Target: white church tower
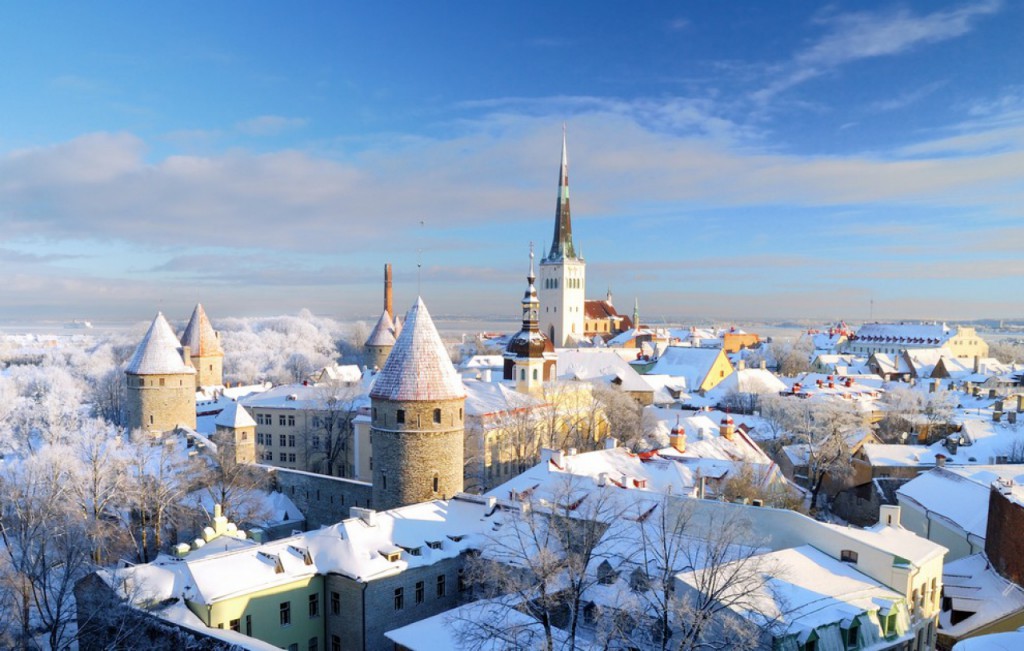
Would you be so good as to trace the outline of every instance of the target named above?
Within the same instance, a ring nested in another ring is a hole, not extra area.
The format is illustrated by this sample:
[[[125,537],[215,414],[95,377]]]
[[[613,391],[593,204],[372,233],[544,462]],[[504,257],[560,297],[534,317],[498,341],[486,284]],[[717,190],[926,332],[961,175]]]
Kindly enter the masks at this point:
[[[540,262],[539,296],[541,307],[540,319],[541,329],[557,347],[571,346],[584,336],[585,262],[576,252],[572,237],[569,194],[567,153],[565,129],[563,125],[563,139],[553,241],[548,255]]]

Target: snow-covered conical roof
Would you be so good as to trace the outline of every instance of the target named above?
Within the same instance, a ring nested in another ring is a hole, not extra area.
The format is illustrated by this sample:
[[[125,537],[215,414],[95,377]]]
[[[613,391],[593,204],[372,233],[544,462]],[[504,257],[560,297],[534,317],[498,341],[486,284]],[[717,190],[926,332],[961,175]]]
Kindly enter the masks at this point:
[[[126,368],[126,372],[137,375],[187,374],[195,374],[195,369],[191,366],[186,364],[182,357],[182,347],[163,314],[158,312],[150,327],[137,348]]]
[[[416,302],[406,314],[402,330],[383,368],[377,376],[370,392],[371,398],[399,401],[426,401],[464,398],[466,394],[461,378],[455,369],[445,347],[421,298],[417,298]]]
[[[244,407],[233,400],[218,414],[214,422],[216,426],[231,428],[235,429],[245,427],[255,427],[256,423]]]
[[[389,313],[385,309],[382,314],[365,343],[368,346],[393,346],[396,341],[395,326]]]
[[[201,304],[197,304],[182,337],[181,344],[189,347],[191,356],[211,356],[224,355],[218,338]]]

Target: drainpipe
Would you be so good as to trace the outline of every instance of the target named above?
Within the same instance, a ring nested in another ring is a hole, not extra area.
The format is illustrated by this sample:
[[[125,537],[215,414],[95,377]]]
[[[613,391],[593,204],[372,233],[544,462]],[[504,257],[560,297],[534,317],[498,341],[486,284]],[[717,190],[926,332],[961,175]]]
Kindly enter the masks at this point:
[[[361,616],[362,620],[362,631],[361,635],[362,641],[362,651],[366,651],[366,601],[365,596],[368,583],[363,581],[361,594],[362,608]]]

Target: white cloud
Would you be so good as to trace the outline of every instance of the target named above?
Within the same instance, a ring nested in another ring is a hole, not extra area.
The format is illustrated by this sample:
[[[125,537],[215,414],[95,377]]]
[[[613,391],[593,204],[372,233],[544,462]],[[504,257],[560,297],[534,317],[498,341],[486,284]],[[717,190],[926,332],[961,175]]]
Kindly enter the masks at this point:
[[[858,12],[839,14],[824,13],[815,21],[826,28],[826,34],[814,44],[796,54],[791,62],[779,67],[776,79],[752,95],[756,101],[765,102],[781,92],[824,74],[840,66],[858,60],[899,54],[925,44],[940,42],[961,36],[969,31],[978,17],[994,13],[1002,7],[1001,0],[987,0],[967,6],[920,15],[903,8],[886,10],[879,12]]]

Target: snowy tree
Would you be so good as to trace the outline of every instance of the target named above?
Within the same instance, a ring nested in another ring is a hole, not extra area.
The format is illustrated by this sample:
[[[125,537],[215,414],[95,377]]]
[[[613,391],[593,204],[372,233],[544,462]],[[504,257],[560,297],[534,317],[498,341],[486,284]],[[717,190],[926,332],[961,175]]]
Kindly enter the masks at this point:
[[[584,619],[584,593],[599,580],[590,570],[617,551],[605,532],[625,511],[625,506],[609,491],[593,490],[591,479],[566,475],[563,482],[545,499],[531,497],[520,509],[503,512],[503,522],[482,546],[483,553],[469,559],[466,576],[469,581],[493,606],[454,623],[461,645],[468,649],[493,648],[496,639],[511,649],[533,629],[542,649],[549,651],[555,648],[556,627],[566,632],[567,643],[558,648],[575,649],[578,630]],[[526,623],[514,624],[513,611],[527,615]]]
[[[15,600],[12,619],[17,629],[18,645],[28,649],[36,627],[45,632],[51,649],[65,649],[71,642],[71,626],[75,618],[73,592],[74,583],[91,570],[89,543],[84,520],[69,506],[68,491],[74,480],[67,461],[68,450],[50,445],[21,462],[5,464],[0,472],[0,492],[4,497],[0,510],[0,555],[0,579],[8,588]]]
[[[137,431],[132,436],[129,445],[129,460],[128,471],[131,482],[128,495],[132,510],[131,533],[138,557],[144,562],[151,560],[155,552],[163,551],[167,536],[174,536],[182,524],[188,521],[189,515],[184,498],[197,487],[196,467],[188,458],[187,453],[173,434],[159,439]]]
[[[901,432],[914,432],[916,422],[923,412],[925,400],[922,393],[909,387],[893,385],[888,388],[881,400],[884,415],[877,425],[879,437],[888,442],[902,442],[900,438]]]
[[[353,438],[355,433],[354,420],[358,414],[358,402],[363,395],[360,384],[328,380],[317,384],[314,388],[315,397],[312,407],[316,412],[310,423],[310,429],[306,432],[307,458],[315,462],[320,466],[319,471],[327,475],[345,477],[350,474],[348,470]]]
[[[233,444],[228,441],[229,434],[223,437],[215,435],[214,440],[217,444],[216,452],[194,456],[194,483],[199,497],[206,496],[210,504],[220,504],[225,516],[237,524],[261,524],[268,520],[270,515],[266,510],[264,496],[270,485],[270,477],[265,470],[255,465],[237,461]]]
[[[335,364],[338,359],[337,341],[343,336],[343,328],[336,321],[315,316],[306,309],[295,316],[241,319],[223,319],[217,324],[222,334],[222,344],[225,353],[224,362],[225,380],[252,383],[268,380],[277,383],[285,383],[304,379],[313,370]]]
[[[657,421],[652,413],[630,395],[613,386],[601,385],[594,387],[593,396],[602,408],[604,420],[606,418],[609,435],[618,439],[623,446],[635,452],[647,450],[660,445],[654,438]]]
[[[71,457],[70,472],[69,498],[83,521],[86,535],[90,544],[93,562],[102,564],[118,558],[131,548],[128,517],[130,479],[127,472],[128,460],[123,440],[117,432],[100,422],[92,421],[83,428],[77,441],[70,446]]]
[[[808,480],[811,493],[810,507],[814,508],[826,477],[837,483],[853,473],[849,436],[866,425],[865,417],[852,403],[842,400],[823,401],[803,401],[802,409],[796,409],[790,428],[795,442],[805,444]]]
[[[813,353],[813,340],[806,336],[801,336],[795,341],[790,341],[779,339],[774,340],[769,346],[769,354],[776,362],[779,375],[788,376],[793,376],[810,370],[811,357]]]

